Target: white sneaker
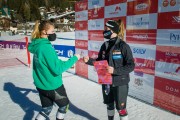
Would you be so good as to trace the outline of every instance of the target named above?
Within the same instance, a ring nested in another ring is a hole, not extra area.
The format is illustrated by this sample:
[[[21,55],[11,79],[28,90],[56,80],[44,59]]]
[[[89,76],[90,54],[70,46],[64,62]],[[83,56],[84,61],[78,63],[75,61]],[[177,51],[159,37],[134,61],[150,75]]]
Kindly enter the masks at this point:
[[[128,115],[124,116],[120,116],[120,120],[128,120]]]

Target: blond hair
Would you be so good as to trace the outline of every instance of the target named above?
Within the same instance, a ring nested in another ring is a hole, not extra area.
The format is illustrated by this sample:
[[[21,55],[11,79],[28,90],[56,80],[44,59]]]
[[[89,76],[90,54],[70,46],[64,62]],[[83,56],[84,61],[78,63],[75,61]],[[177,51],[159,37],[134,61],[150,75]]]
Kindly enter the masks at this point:
[[[32,33],[31,38],[34,39],[41,38],[42,31],[44,30],[48,30],[50,25],[54,26],[54,24],[52,22],[48,21],[44,21],[40,22],[38,19],[35,24],[34,29]]]
[[[118,37],[122,39],[123,41],[124,39],[124,33],[125,29],[123,21],[120,19],[115,22],[117,22],[119,26],[119,30]]]

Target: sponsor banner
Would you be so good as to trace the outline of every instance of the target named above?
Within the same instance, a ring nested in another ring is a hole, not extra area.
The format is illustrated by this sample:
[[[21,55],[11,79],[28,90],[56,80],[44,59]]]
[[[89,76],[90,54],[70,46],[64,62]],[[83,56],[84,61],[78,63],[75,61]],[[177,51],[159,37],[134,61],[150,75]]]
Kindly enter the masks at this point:
[[[155,74],[155,75],[163,78],[167,78],[172,80],[180,82],[180,64],[176,64],[163,62],[156,61]]]
[[[180,46],[180,29],[175,30],[171,29],[166,30],[168,29],[161,29],[163,30],[158,29],[157,32],[157,42],[156,40],[157,45],[170,46]]]
[[[7,41],[0,41],[0,50],[6,49],[6,50],[10,49],[8,50],[16,50],[14,49],[19,50],[26,49],[26,42],[21,42]],[[8,53],[7,52],[7,54],[8,54]]]
[[[128,43],[141,44],[145,44],[154,45],[156,44],[156,40],[157,30],[126,30],[126,40]]]
[[[51,44],[62,45],[66,45],[75,46],[75,39],[70,39],[70,41],[68,37],[67,39],[65,38],[57,38],[56,40],[51,42]],[[75,34],[74,35],[75,37]]]
[[[159,12],[168,12],[175,11],[179,11],[180,3],[180,1],[178,0],[158,0],[158,6],[159,4],[158,11]]]
[[[92,66],[88,65],[88,79],[89,79],[93,81],[98,83],[98,76],[95,68],[93,67],[95,66]]]
[[[137,1],[129,2],[128,1],[127,14],[128,15],[133,15],[144,14],[153,13],[157,13],[158,5],[157,1],[153,0],[135,0]]]
[[[148,74],[154,75],[155,73],[155,61],[153,60],[147,59],[135,58],[135,67],[134,71],[137,72],[142,72]]]
[[[75,40],[75,47],[78,48],[87,50],[88,48],[88,41],[80,40]]]
[[[75,12],[75,21],[84,21],[88,20],[88,10],[84,10],[86,11]]]
[[[88,19],[97,19],[104,18],[104,7],[100,7],[102,8],[96,8],[88,10]]]
[[[88,9],[92,9],[97,8],[104,7],[104,0],[88,0]]]
[[[82,76],[86,78],[88,78],[88,65],[85,64],[81,58],[80,61],[79,59],[75,66],[76,67],[76,71],[75,69],[77,75]]]
[[[104,41],[103,30],[89,30],[88,33],[89,37],[88,40],[102,41]]]
[[[75,6],[75,10],[76,12],[86,10],[88,9],[88,1],[86,0],[87,1],[83,0],[85,1],[76,2]]]
[[[101,45],[102,47],[103,42],[99,41],[88,41],[88,50],[93,51],[99,52]]]
[[[96,19],[94,20],[88,20],[88,30],[104,30],[104,19]]]
[[[152,13],[154,14],[145,14],[141,15],[127,16],[127,28],[128,30],[141,29],[157,29],[157,13]]]
[[[162,13],[158,13],[158,29],[180,29],[180,11],[175,11],[177,12],[170,12]],[[180,8],[180,3],[179,6]]]
[[[146,74],[143,74],[143,76],[138,76],[133,73],[135,72],[131,72],[130,75],[130,80],[131,78],[129,85],[129,95],[133,96],[134,97],[145,101],[149,103],[153,104],[154,92],[154,76]]]
[[[134,59],[135,58],[139,58],[146,59],[155,60],[156,48],[156,46],[154,45],[149,45],[143,46],[139,44],[129,44],[133,54]]]
[[[119,3],[121,4],[117,4],[109,6],[105,6],[105,18],[109,18],[118,17],[126,16],[127,4],[128,3]]]
[[[89,57],[94,59],[98,58],[98,52],[92,51],[88,51],[88,55]]]
[[[169,110],[177,114],[180,114],[180,82],[174,81],[164,78],[159,77],[155,77],[154,94],[154,105],[159,106],[162,108]]]
[[[88,56],[88,50],[81,49],[77,48],[75,48],[75,52],[76,54],[80,54],[81,56],[82,59],[84,56]]]
[[[123,23],[125,28],[126,28],[126,17],[124,16],[125,17],[120,17],[108,18],[105,19],[105,23],[109,20],[114,20],[118,22],[120,19]]]
[[[115,4],[127,2],[127,0],[105,0],[105,6],[114,5]]]
[[[82,30],[84,31],[75,31],[75,38],[81,40],[88,40],[88,31],[86,30]]]
[[[75,22],[75,30],[87,30],[88,29],[88,25],[87,21],[77,21],[79,22]]]
[[[169,63],[180,64],[180,47],[168,46],[158,46],[157,44],[156,49],[156,61],[165,62]]]
[[[75,46],[59,45],[53,45],[54,48],[58,56],[62,57],[66,57],[69,58],[73,56],[75,52]]]

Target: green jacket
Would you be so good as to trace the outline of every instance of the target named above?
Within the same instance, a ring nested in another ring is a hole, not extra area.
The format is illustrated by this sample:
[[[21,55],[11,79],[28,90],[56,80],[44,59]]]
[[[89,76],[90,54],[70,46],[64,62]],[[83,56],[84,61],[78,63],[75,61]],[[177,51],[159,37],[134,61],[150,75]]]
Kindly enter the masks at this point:
[[[78,58],[75,56],[71,58],[67,61],[63,61],[59,59],[55,51],[50,42],[47,38],[41,38],[39,39],[33,39],[31,43],[30,45],[29,43],[28,49],[33,55],[33,77],[35,86],[43,90],[53,90],[59,87],[63,84],[62,79],[62,73],[69,69],[71,67],[78,61]]]

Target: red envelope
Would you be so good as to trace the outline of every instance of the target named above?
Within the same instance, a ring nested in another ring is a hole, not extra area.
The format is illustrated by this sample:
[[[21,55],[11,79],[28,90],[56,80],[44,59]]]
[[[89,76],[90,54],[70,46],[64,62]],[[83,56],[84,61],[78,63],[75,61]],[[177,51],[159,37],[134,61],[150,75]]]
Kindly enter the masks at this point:
[[[93,63],[98,75],[98,83],[101,84],[112,84],[112,78],[111,74],[107,72],[108,63],[107,60],[104,60],[100,61],[96,61]]]

